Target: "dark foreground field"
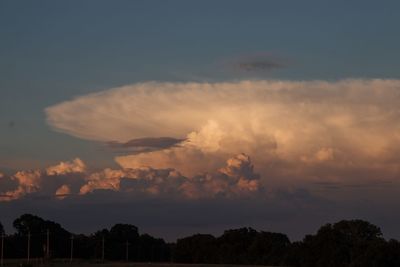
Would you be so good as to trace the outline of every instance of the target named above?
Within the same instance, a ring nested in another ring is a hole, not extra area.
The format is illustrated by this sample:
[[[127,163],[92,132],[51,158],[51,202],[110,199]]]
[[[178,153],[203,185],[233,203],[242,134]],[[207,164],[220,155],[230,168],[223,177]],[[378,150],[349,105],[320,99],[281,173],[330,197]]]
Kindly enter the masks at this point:
[[[77,260],[72,262],[72,263],[68,260],[54,260],[50,262],[45,262],[41,259],[32,259],[28,265],[26,259],[20,260],[14,259],[12,260],[4,260],[4,267],[21,267],[19,266],[28,267],[41,267],[39,266],[48,267],[76,267],[74,266],[83,267],[254,267],[254,265],[240,265],[218,264],[191,264],[169,263],[147,263],[109,262],[83,261]],[[272,266],[257,266],[260,267],[274,267]]]

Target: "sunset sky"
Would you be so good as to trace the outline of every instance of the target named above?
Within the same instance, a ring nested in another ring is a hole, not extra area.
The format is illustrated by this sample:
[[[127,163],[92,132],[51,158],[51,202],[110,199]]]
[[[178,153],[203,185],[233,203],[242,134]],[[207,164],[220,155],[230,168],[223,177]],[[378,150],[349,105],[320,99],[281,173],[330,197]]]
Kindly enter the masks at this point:
[[[59,222],[70,231],[88,233],[118,222],[135,224],[144,231],[171,240],[196,232],[218,234],[226,228],[250,226],[261,230],[286,232],[293,241],[316,231],[321,224],[338,220],[360,218],[381,226],[385,237],[400,238],[400,82],[400,1],[394,1],[183,1],[52,1],[22,1],[0,0],[0,220],[8,231],[12,231],[11,221],[23,213],[29,212]]]

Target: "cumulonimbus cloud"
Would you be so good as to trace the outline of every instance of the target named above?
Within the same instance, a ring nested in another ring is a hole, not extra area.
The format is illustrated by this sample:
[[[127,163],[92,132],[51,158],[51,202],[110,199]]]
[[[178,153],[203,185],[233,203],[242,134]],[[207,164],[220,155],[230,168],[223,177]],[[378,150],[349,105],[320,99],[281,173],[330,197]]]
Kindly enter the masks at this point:
[[[326,182],[337,182],[373,179],[397,179],[399,172],[400,126],[400,80],[344,80],[335,82],[317,81],[246,81],[219,83],[164,83],[150,82],[130,85],[80,97],[46,108],[48,122],[56,130],[68,133],[79,138],[104,142],[114,141],[115,146],[141,148],[133,153],[114,157],[120,169],[106,168],[100,171],[92,171],[79,159],[51,166],[44,170],[21,171],[11,176],[1,178],[4,183],[16,187],[1,193],[1,200],[9,200],[40,192],[51,194],[61,200],[71,194],[84,196],[99,190],[109,190],[119,192],[131,192],[135,194],[176,195],[192,198],[223,196],[237,196],[257,192],[276,183],[295,183],[299,181]]]
[[[124,168],[139,168],[145,166],[158,169],[174,168],[186,176],[192,176],[198,173],[215,171],[232,155],[243,153],[251,156],[258,172],[264,177],[274,177],[278,180],[331,179],[351,179],[355,177],[374,176],[394,177],[398,175],[398,152],[400,148],[399,114],[400,94],[400,80],[376,80],[350,79],[335,82],[319,81],[247,81],[212,83],[186,83],[148,82],[129,85],[79,97],[50,107],[46,109],[48,123],[55,129],[80,138],[105,142],[113,140],[122,143],[134,139],[167,137],[186,140],[175,146],[115,157],[116,161]]]

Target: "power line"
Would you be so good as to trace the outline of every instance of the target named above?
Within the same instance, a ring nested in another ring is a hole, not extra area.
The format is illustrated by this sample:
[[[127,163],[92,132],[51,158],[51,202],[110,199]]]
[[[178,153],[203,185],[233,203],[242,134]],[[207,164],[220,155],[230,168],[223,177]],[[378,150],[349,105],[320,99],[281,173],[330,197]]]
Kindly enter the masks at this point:
[[[47,231],[47,238],[46,242],[47,240],[46,251],[46,258],[49,259],[50,257],[50,245],[49,247],[50,239],[50,232],[48,228]]]
[[[127,239],[126,244],[126,261],[129,261],[129,243]]]
[[[105,239],[103,235],[102,240],[102,261],[104,261],[105,257]]]
[[[28,238],[27,249],[27,262],[29,265],[30,259],[30,243],[31,235],[29,230],[28,234]]]
[[[1,264],[0,262],[1,267],[5,266],[4,265],[4,238],[5,236],[4,231],[1,236]]]
[[[70,254],[70,260],[71,264],[73,260],[73,251],[74,241],[74,237],[75,236],[71,235],[71,239]]]

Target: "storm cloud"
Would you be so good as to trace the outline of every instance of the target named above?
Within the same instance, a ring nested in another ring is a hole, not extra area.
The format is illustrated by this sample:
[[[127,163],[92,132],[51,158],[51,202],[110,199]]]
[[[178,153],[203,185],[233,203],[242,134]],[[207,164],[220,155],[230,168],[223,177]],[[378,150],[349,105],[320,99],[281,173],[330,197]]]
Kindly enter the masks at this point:
[[[183,227],[179,229],[203,229],[212,220],[216,229],[220,226],[269,223],[277,230],[289,231],[294,226],[288,221],[297,220],[303,229],[309,229],[309,220],[306,216],[314,216],[316,226],[330,219],[358,216],[376,221],[396,232],[394,225],[400,219],[389,220],[379,216],[384,213],[393,214],[398,205],[393,200],[398,194],[400,135],[400,81],[396,80],[360,80],[322,81],[245,81],[218,83],[169,83],[151,82],[129,85],[79,97],[46,108],[47,120],[53,129],[84,139],[104,143],[126,154],[114,156],[114,160],[119,166],[93,170],[78,158],[60,163],[41,170],[22,170],[12,175],[2,175],[0,182],[8,187],[0,195],[5,208],[34,199],[48,199],[53,207],[75,203],[78,211],[87,210],[87,214],[95,214],[91,207],[96,205],[109,207],[113,218],[123,218],[124,207],[137,207],[143,222],[162,217],[161,223],[166,227]],[[190,214],[211,214],[211,220],[193,221],[176,215],[194,209]],[[165,208],[172,212],[171,216],[163,213],[162,203],[174,203]],[[220,210],[229,211],[230,216],[219,216]],[[79,203],[86,203],[85,209]]]
[[[321,81],[247,81],[212,83],[188,83],[148,82],[129,85],[79,97],[50,107],[46,109],[47,121],[54,129],[79,138],[104,142],[115,140],[117,146],[129,146],[129,140],[135,139],[133,146],[165,141],[159,137],[171,136],[173,142],[165,146],[153,143],[151,151],[144,150],[140,153],[129,153],[115,157],[115,161],[123,168],[134,168],[149,167],[157,169],[173,168],[186,176],[194,176],[203,172],[216,172],[228,158],[241,153],[251,156],[256,170],[261,175],[261,181],[270,184],[290,184],[311,181],[346,181],[380,179],[393,180],[399,175],[400,126],[400,80],[374,80],[351,79],[333,82]],[[173,140],[183,140],[176,146]]]

